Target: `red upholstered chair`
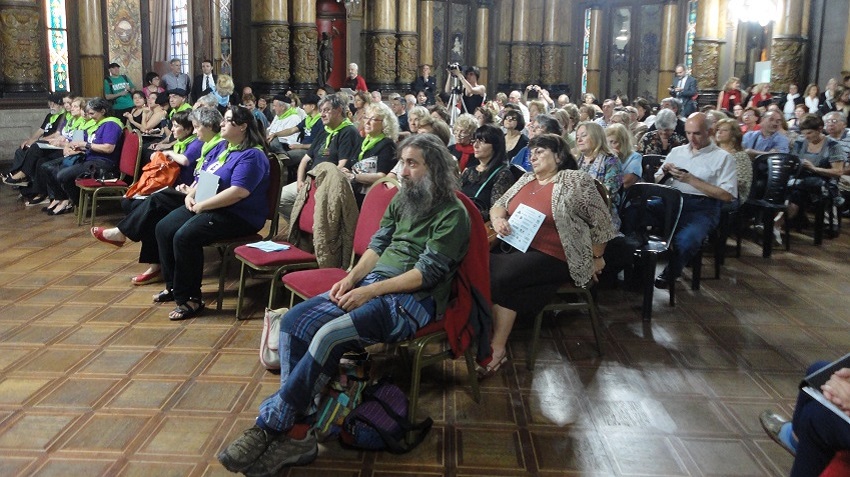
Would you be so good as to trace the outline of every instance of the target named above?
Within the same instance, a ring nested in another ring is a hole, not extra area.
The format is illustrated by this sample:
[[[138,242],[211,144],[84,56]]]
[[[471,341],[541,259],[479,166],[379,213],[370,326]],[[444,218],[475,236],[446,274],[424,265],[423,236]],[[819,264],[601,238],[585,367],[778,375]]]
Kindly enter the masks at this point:
[[[826,469],[820,474],[820,477],[843,477],[850,476],[850,451],[842,451],[837,453],[830,462]]]
[[[398,182],[391,178],[385,177],[376,182],[369,190],[362,205],[355,230],[353,247],[354,251],[349,268],[353,267],[357,259],[365,253],[373,235],[379,228],[380,221],[388,205],[398,190]],[[296,296],[305,300],[330,290],[332,285],[346,276],[349,271],[341,268],[323,268],[308,270],[296,271],[283,275],[282,280],[284,285],[290,292],[290,307],[292,307]]]
[[[267,218],[270,222],[268,233],[264,236],[259,233],[227,240],[218,241],[208,245],[216,248],[221,258],[217,299],[217,310],[221,310],[222,306],[228,259],[234,255],[236,249],[241,246],[250,243],[269,239],[277,234],[279,226],[279,217],[278,210],[281,194],[283,169],[280,161],[275,157],[269,157],[269,186],[267,194]]]
[[[80,190],[77,213],[78,226],[82,224],[88,205],[88,197],[92,196],[91,211],[91,223],[94,225],[98,199],[105,200],[120,200],[131,184],[137,180],[140,172],[142,143],[140,134],[129,129],[124,129],[119,164],[120,178],[115,182],[105,182],[92,178],[76,180],[76,185]]]
[[[292,270],[318,267],[317,257],[312,253],[303,250],[285,241],[276,241],[279,243],[290,246],[287,250],[275,252],[265,252],[243,244],[235,248],[234,255],[241,262],[241,266],[236,314],[237,319],[241,319],[241,311],[246,280],[246,269],[250,269],[255,272],[272,273],[268,306],[271,308],[275,300],[278,282],[281,275]],[[296,226],[304,233],[313,235],[314,213],[316,205],[316,192],[315,179],[310,186],[306,200],[301,210]]]

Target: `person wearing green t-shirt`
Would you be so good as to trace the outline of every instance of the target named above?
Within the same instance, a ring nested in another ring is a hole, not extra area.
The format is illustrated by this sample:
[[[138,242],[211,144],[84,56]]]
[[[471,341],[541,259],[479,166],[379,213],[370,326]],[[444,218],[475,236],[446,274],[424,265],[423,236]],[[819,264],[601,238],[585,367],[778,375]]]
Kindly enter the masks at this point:
[[[119,118],[123,123],[124,119],[123,114],[133,109],[132,93],[135,87],[130,79],[125,75],[120,73],[120,65],[114,62],[109,64],[108,68],[109,74],[104,80],[104,97],[112,102],[113,108],[113,116]]]
[[[254,425],[218,454],[218,459],[226,469],[251,475],[274,475],[288,463],[308,464],[317,456],[317,443],[315,433],[305,419],[324,382],[339,373],[339,361],[345,351],[377,343],[395,343],[412,338],[416,332],[445,312],[455,274],[469,247],[471,222],[465,207],[457,197],[456,162],[441,141],[435,135],[423,134],[410,137],[400,145],[401,179],[403,185],[388,206],[367,249],[349,273],[326,292],[292,307],[281,320],[280,345],[286,352],[281,362],[281,388],[262,402]]]

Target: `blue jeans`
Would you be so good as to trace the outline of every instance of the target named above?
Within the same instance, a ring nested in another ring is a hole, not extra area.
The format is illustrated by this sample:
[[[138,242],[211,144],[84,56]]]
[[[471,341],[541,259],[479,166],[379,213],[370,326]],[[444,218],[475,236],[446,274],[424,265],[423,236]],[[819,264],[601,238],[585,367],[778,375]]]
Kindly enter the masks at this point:
[[[720,219],[721,201],[705,196],[683,194],[683,206],[677,227],[672,240],[672,253],[670,261],[662,275],[669,280],[673,280],[679,277],[683,269],[698,253],[704,240],[713,229],[717,227]]]
[[[796,456],[791,473],[791,477],[817,476],[824,470],[838,451],[843,450],[850,450],[850,425],[838,416],[804,392],[800,390],[792,421],[793,425],[793,430],[798,439]],[[831,363],[822,361],[814,364],[807,370],[807,376]]]
[[[434,300],[428,297],[419,302],[410,299],[412,295],[400,294],[394,295],[405,302],[405,313],[390,310],[390,303],[394,301],[376,297],[348,313],[331,302],[327,292],[299,304],[288,311],[281,320],[279,350],[281,363],[280,388],[276,393],[265,399],[260,406],[257,424],[266,429],[286,432],[296,423],[303,420],[312,413],[311,404],[331,378],[339,374],[339,361],[344,353],[377,343],[393,343],[412,338],[418,328],[427,324],[414,321],[410,316],[434,316]]]

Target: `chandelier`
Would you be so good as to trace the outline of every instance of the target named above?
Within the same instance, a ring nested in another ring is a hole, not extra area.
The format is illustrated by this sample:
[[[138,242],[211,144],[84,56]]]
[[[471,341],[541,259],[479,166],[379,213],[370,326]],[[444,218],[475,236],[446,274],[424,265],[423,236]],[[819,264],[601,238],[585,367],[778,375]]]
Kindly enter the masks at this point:
[[[734,18],[741,22],[747,23],[750,22],[757,22],[763,27],[774,21],[778,20],[781,14],[776,0],[729,0],[728,7]]]

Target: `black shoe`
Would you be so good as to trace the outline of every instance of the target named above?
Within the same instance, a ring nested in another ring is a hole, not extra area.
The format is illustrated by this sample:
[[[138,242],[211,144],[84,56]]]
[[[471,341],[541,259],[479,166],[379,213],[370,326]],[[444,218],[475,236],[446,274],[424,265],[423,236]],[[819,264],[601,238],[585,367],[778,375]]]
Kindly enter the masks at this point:
[[[25,187],[29,186],[30,182],[28,178],[16,179],[10,176],[2,178],[3,183],[12,186],[21,187]]]
[[[255,424],[250,428],[245,430],[242,435],[229,444],[226,448],[219,453],[217,457],[221,464],[228,470],[232,472],[242,472],[254,464],[257,460],[269,447],[273,441],[279,437],[279,433],[275,433],[264,429]]]
[[[70,204],[65,205],[67,206],[61,208],[57,208],[49,212],[48,211],[48,215],[53,216],[63,215],[68,214],[73,212],[74,206]]]
[[[658,275],[656,279],[655,278],[654,286],[659,289],[668,289],[671,285],[672,281],[667,278],[662,274],[663,275]]]

